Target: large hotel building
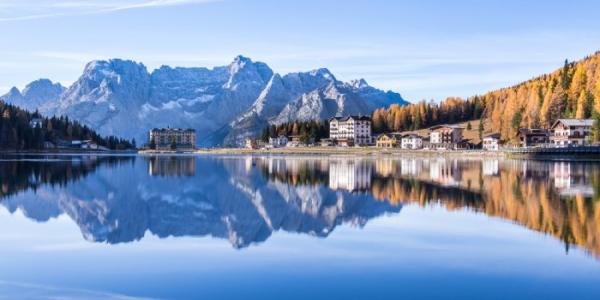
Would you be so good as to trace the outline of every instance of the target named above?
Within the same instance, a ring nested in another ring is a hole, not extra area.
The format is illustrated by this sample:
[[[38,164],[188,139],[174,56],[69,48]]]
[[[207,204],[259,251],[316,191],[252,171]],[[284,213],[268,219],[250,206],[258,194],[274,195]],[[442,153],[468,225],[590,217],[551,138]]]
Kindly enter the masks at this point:
[[[193,129],[165,128],[155,128],[149,131],[149,139],[150,143],[154,142],[156,150],[194,150],[196,143],[196,131]],[[176,149],[172,149],[173,142],[175,142]]]
[[[369,145],[373,143],[371,130],[371,118],[363,116],[351,116],[347,117],[338,117],[330,119],[329,123],[330,127],[330,139],[339,144],[344,143],[358,145]]]

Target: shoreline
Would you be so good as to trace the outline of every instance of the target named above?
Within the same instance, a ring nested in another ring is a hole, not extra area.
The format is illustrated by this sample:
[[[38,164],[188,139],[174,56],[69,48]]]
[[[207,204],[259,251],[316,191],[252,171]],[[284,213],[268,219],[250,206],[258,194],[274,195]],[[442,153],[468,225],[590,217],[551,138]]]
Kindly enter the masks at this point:
[[[261,149],[233,148],[211,148],[199,149],[189,152],[142,150],[137,153],[147,155],[188,154],[209,155],[213,154],[220,155],[268,155],[272,154],[277,155],[322,155],[326,156],[335,155],[383,156],[472,156],[494,156],[492,157],[504,156],[504,152],[500,151],[495,152],[476,150],[417,150],[393,149],[370,147],[281,147],[283,148]]]
[[[522,159],[545,160],[591,160],[596,161],[600,160],[600,156],[596,154],[566,153],[533,153],[519,152],[509,149],[501,149],[497,151],[487,151],[479,149],[473,150],[427,150],[423,149],[413,150],[394,148],[360,147],[281,147],[283,148],[260,149],[236,148],[210,148],[198,149],[194,151],[183,152],[171,151],[141,150],[137,153],[141,155],[258,155],[262,156],[267,155],[304,155],[327,156],[345,156],[382,157],[450,157],[483,158],[487,157],[494,158],[507,158]]]
[[[329,156],[351,156],[374,157],[417,157],[430,158],[434,157],[469,158],[507,158],[541,160],[573,160],[600,161],[600,156],[596,154],[574,153],[524,153],[506,149],[495,151],[485,151],[480,149],[472,150],[427,150],[423,149],[413,150],[394,148],[360,147],[281,147],[283,148],[260,149],[236,148],[203,148],[192,151],[152,150],[121,150],[107,151],[66,149],[62,150],[42,151],[12,151],[0,150],[0,154],[42,155],[46,154],[67,155],[139,155],[143,156],[162,155],[167,156],[174,155],[254,155],[258,156],[281,155]]]

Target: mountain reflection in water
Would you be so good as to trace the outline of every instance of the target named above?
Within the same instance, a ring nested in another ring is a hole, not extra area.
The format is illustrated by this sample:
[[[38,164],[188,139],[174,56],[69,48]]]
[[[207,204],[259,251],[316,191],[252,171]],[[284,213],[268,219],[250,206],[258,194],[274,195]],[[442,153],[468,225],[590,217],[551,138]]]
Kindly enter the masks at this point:
[[[449,210],[466,209],[511,221],[562,240],[566,247],[577,245],[598,257],[600,253],[600,164],[585,162],[551,162],[497,159],[396,158],[308,157],[287,156],[253,157],[136,156],[49,156],[29,157],[4,157],[0,162],[1,204],[11,212],[20,209],[28,218],[43,222],[65,213],[77,223],[85,239],[98,242],[123,243],[141,239],[147,231],[159,237],[178,236],[209,236],[228,239],[234,247],[240,248],[266,240],[274,231],[281,230],[326,237],[340,224],[363,226],[370,220],[387,213],[399,213],[404,204],[415,204],[420,206],[441,205]]]

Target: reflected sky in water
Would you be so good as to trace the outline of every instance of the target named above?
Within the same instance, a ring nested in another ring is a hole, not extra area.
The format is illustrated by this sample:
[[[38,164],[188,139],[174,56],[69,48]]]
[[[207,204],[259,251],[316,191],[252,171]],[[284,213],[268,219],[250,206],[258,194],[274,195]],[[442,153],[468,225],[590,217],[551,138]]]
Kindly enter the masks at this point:
[[[123,297],[180,299],[215,298],[337,299],[342,298],[453,298],[502,299],[511,298],[596,299],[600,292],[600,164],[587,162],[550,162],[496,159],[382,158],[274,156],[268,157],[219,156],[1,156],[0,167],[0,294],[5,298],[42,299],[52,297],[118,299]]]

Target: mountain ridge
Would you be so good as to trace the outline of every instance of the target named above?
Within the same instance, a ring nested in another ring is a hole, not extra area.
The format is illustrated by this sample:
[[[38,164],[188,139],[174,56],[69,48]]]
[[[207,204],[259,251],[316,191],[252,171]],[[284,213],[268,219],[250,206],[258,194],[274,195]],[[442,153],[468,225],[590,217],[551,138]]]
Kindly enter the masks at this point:
[[[245,137],[257,135],[265,127],[276,122],[293,119],[324,119],[342,114],[353,113],[369,114],[376,109],[394,104],[404,105],[408,103],[398,93],[371,88],[363,78],[347,83],[340,81],[326,68],[281,75],[273,71],[267,64],[239,55],[229,65],[210,68],[200,67],[172,67],[164,65],[149,72],[143,63],[130,60],[116,59],[92,61],[86,64],[82,75],[69,87],[65,88],[46,79],[45,86],[56,86],[35,100],[14,88],[2,97],[12,104],[34,106],[44,115],[63,115],[81,122],[106,135],[117,135],[145,142],[148,129],[156,127],[189,127],[197,130],[199,143],[204,146],[225,145],[239,145]],[[312,106],[302,110],[296,108],[298,103]],[[310,104],[299,100],[311,94]]]

